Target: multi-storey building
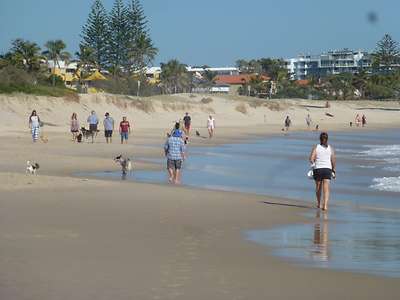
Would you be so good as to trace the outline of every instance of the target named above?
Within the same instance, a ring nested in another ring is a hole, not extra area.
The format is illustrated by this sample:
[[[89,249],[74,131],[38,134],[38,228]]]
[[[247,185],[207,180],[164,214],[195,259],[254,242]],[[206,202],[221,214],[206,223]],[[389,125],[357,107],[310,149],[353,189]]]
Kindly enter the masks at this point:
[[[300,55],[299,57],[286,60],[288,70],[293,80],[302,80],[310,77],[314,77],[318,78],[334,74],[347,73],[357,73],[360,69],[367,70],[372,66],[372,57],[368,52],[360,51],[353,51],[348,49],[331,51],[318,55]]]

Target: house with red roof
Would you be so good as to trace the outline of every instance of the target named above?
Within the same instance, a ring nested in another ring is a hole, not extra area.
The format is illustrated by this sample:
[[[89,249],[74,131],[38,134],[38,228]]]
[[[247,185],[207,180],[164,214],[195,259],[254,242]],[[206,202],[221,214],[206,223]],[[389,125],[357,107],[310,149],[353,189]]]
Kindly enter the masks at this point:
[[[230,88],[230,93],[233,94],[237,94],[239,88],[247,84],[249,84],[252,79],[256,79],[259,78],[264,81],[269,81],[270,79],[269,77],[264,75],[250,74],[241,74],[237,75],[219,75],[215,77],[214,82],[218,85],[228,85]]]

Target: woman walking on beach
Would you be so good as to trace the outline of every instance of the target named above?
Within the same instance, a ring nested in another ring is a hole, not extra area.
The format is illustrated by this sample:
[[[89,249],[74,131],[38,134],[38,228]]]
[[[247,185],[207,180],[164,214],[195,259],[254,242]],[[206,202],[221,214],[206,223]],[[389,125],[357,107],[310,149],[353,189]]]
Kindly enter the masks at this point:
[[[29,118],[29,128],[31,129],[32,137],[33,142],[36,142],[38,140],[40,131],[40,122],[41,122],[39,117],[37,114],[36,110],[33,110]]]
[[[328,143],[328,135],[325,131],[320,134],[320,144],[313,147],[309,160],[312,164],[314,169],[313,171],[313,175],[316,185],[316,189],[317,207],[322,209],[323,211],[327,211],[330,194],[330,181],[332,177],[336,178],[336,159],[334,149]],[[323,204],[321,208],[321,198],[323,192]]]
[[[213,115],[209,115],[209,117],[207,121],[207,126],[210,140],[214,135],[215,127],[215,119],[211,116]]]
[[[79,131],[79,123],[77,119],[77,114],[74,112],[71,117],[70,132],[71,130],[72,137],[72,141],[76,141]]]

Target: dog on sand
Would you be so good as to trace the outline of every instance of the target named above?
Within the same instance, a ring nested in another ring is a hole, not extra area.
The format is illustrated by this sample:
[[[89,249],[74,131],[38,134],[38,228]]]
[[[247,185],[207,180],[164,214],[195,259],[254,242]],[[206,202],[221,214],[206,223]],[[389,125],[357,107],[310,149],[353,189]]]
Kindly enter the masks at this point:
[[[29,161],[27,161],[26,173],[28,174],[35,175],[37,171],[40,167],[38,163],[32,163]]]
[[[133,167],[132,162],[130,158],[125,158],[121,155],[120,155],[114,158],[114,160],[115,162],[120,164],[123,176],[124,175],[128,174],[127,173],[132,171]]]

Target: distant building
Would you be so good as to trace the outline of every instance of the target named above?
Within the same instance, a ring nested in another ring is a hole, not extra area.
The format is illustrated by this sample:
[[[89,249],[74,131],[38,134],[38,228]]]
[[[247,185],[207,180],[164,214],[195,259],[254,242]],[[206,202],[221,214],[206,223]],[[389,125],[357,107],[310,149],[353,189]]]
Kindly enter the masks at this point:
[[[147,67],[145,71],[146,77],[149,83],[155,85],[161,82],[161,67]]]
[[[355,73],[362,69],[367,71],[372,65],[372,56],[368,52],[360,51],[354,51],[347,49],[331,51],[318,55],[301,55],[296,58],[288,59],[286,61],[288,70],[291,75],[291,78],[295,80],[303,80],[313,76],[318,78],[336,74],[347,73]]]
[[[209,67],[205,68],[201,67],[192,67],[188,66],[186,70],[190,73],[197,73],[202,75],[207,72],[211,72],[216,75],[239,75],[239,69],[235,67]]]
[[[53,60],[49,60],[48,62],[47,60],[47,67],[50,74],[53,74],[58,76],[62,78],[64,82],[67,87],[72,88],[74,87],[74,83],[79,80],[78,71],[78,62],[74,61],[70,62],[62,61],[54,62]]]
[[[257,77],[259,75],[255,74],[242,74],[238,75],[220,75],[216,76],[214,80],[216,85],[221,85],[228,86],[230,87],[229,92],[231,94],[238,94],[239,90],[239,88],[249,83],[252,79]],[[270,79],[269,77],[261,75],[261,79],[264,81],[269,81]]]

